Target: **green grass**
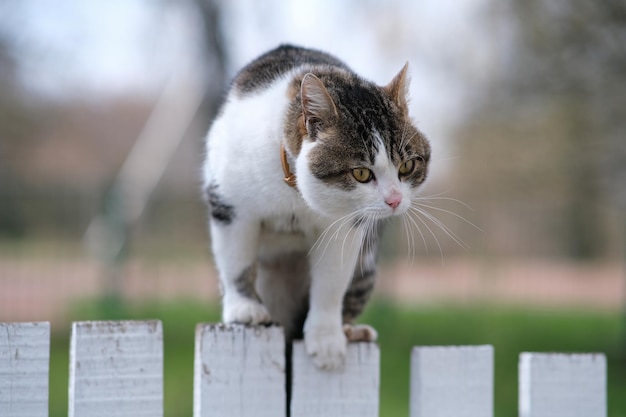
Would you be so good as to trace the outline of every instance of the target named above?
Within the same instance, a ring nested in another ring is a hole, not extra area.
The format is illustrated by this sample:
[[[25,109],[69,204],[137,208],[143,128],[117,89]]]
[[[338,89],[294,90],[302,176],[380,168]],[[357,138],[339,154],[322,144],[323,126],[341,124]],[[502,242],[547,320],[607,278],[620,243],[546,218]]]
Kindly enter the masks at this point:
[[[517,417],[517,360],[521,351],[604,352],[608,359],[609,417],[626,417],[626,360],[624,354],[623,319],[619,314],[575,311],[544,311],[496,306],[436,306],[407,308],[379,300],[371,304],[361,320],[377,327],[381,352],[381,417],[406,417],[408,413],[410,352],[413,345],[493,344],[495,348],[495,417]],[[109,302],[84,303],[73,310],[71,317],[76,320],[129,319],[142,319],[155,318],[163,321],[165,362],[164,369],[165,417],[192,416],[193,342],[195,325],[199,322],[217,321],[220,315],[217,306],[206,306],[196,302],[181,301],[131,307]],[[51,349],[50,417],[67,416],[67,393],[69,328],[54,330]]]
[[[410,309],[379,302],[369,308],[362,320],[371,324],[378,330],[381,350],[381,417],[408,416],[409,376],[409,355],[413,345],[455,345],[492,344],[495,349],[495,417],[517,417],[517,366],[519,353],[523,351],[540,352],[605,352],[608,358],[609,417],[626,417],[626,365],[623,342],[623,320],[619,314],[561,311],[542,311],[491,306],[472,307],[444,306]]]

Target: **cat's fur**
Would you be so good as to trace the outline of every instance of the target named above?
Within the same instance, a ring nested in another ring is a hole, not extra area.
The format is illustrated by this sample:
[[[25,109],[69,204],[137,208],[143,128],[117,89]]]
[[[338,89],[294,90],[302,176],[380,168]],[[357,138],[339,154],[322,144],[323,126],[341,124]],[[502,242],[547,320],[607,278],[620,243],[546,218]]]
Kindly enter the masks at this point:
[[[223,294],[223,321],[253,324],[276,321],[284,326],[288,339],[304,334],[306,349],[320,368],[334,368],[341,365],[348,339],[376,339],[372,328],[351,326],[369,298],[373,288],[381,220],[407,212],[418,187],[426,177],[430,153],[429,141],[412,125],[407,108],[407,65],[386,87],[380,87],[358,76],[337,58],[319,51],[284,45],[263,55],[241,70],[233,81],[225,102],[207,136],[207,156],[204,168],[204,188],[209,208],[212,245]],[[296,177],[296,187],[292,188],[283,182],[280,154],[281,144],[285,147],[289,166]],[[411,166],[414,170],[402,176],[398,170]]]

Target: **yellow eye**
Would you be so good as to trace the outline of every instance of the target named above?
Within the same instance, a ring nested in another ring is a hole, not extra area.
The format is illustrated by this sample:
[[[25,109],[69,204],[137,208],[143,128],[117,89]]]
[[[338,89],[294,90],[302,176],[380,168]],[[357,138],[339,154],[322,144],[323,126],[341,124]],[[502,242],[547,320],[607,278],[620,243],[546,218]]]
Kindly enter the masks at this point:
[[[372,178],[372,171],[366,168],[355,168],[353,169],[352,170],[352,174],[356,180],[362,183],[366,183],[370,181]]]
[[[399,174],[404,176],[408,175],[412,173],[415,167],[415,160],[411,159],[403,163],[399,168]]]

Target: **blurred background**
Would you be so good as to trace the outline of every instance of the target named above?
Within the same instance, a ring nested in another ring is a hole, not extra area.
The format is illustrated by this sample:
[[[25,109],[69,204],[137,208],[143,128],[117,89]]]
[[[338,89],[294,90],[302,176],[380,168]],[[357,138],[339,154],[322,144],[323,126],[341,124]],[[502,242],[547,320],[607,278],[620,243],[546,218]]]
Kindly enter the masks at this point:
[[[408,60],[411,77],[411,115],[431,142],[434,151],[430,178],[423,192],[425,213],[409,239],[401,223],[389,225],[375,297],[362,319],[379,327],[382,358],[381,416],[407,416],[409,347],[420,344],[494,344],[496,356],[496,416],[517,416],[517,355],[522,351],[606,352],[609,362],[609,417],[626,416],[626,273],[624,268],[626,227],[626,9],[624,0],[553,2],[546,0],[392,1],[322,1],[114,0],[105,2],[21,0],[0,2],[0,321],[52,321],[51,416],[67,415],[67,337],[71,320],[153,318],[164,320],[166,416],[191,416],[194,323],[219,320],[219,298],[200,190],[203,138],[229,82],[239,67],[284,41],[333,52],[364,77],[385,85]]]

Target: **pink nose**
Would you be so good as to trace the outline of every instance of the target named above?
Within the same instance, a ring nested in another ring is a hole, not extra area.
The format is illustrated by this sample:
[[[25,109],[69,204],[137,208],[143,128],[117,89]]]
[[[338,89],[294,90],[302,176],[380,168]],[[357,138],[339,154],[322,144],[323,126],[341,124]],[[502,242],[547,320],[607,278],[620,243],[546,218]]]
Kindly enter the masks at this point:
[[[385,199],[385,203],[393,209],[396,209],[400,204],[402,200],[402,195],[399,193],[394,193]]]

